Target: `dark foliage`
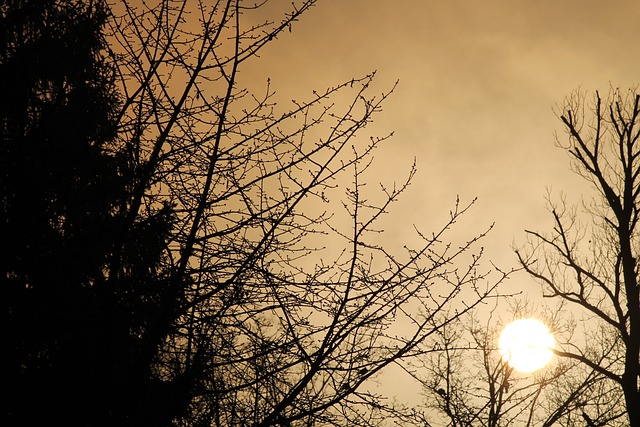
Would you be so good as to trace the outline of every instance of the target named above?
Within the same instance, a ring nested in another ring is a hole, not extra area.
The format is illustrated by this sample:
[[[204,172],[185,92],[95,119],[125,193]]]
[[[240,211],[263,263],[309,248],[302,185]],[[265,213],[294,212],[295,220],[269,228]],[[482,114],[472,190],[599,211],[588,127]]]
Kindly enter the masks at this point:
[[[1,260],[2,298],[5,316],[5,384],[9,401],[2,421],[8,425],[32,425],[62,422],[67,425],[124,425],[124,419],[141,426],[129,413],[141,414],[139,408],[130,408],[133,394],[161,399],[160,393],[149,394],[148,369],[149,338],[146,329],[160,301],[150,290],[156,277],[157,249],[169,227],[170,212],[165,208],[153,218],[139,219],[135,227],[125,227],[124,220],[132,174],[125,154],[114,151],[115,117],[119,103],[113,82],[113,71],[100,56],[104,45],[102,29],[107,14],[102,4],[76,1],[9,1],[0,5],[0,233],[5,250]],[[108,274],[116,258],[122,274]]]

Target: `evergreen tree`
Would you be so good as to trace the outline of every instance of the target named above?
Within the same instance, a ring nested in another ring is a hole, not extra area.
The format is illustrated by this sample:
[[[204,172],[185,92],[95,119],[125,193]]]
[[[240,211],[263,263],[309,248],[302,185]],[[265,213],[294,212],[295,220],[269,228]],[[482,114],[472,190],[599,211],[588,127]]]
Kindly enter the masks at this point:
[[[105,59],[102,29],[108,12],[102,2],[7,0],[0,7],[0,228],[5,253],[1,260],[2,298],[7,319],[6,336],[9,404],[3,421],[15,425],[34,425],[38,422],[64,421],[68,425],[93,425],[134,422],[130,413],[141,413],[139,408],[131,408],[130,395],[143,392],[144,381],[134,380],[146,375],[141,334],[151,309],[140,301],[158,301],[149,295],[158,256],[151,256],[167,226],[165,212],[127,227],[124,221],[132,171],[124,150],[115,147],[117,99],[112,70]]]

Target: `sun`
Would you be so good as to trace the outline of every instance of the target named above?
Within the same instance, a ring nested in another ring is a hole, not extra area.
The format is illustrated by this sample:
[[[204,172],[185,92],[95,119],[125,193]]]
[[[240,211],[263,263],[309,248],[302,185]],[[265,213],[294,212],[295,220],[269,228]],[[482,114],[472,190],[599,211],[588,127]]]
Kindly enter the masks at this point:
[[[508,324],[503,331],[499,340],[499,351],[503,360],[516,370],[525,373],[529,373],[542,368],[550,361],[553,355],[552,349],[554,348],[555,341],[547,326],[542,322],[535,319],[526,318],[516,320]]]

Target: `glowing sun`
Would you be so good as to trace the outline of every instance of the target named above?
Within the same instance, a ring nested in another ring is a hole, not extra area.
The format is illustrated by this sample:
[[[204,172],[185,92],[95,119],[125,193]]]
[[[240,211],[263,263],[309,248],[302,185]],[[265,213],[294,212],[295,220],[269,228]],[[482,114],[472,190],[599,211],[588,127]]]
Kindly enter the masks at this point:
[[[529,373],[537,370],[545,366],[552,359],[555,340],[546,325],[540,321],[533,319],[518,319],[508,324],[503,331],[499,340],[499,351],[502,357],[503,361],[516,370],[525,373]]]

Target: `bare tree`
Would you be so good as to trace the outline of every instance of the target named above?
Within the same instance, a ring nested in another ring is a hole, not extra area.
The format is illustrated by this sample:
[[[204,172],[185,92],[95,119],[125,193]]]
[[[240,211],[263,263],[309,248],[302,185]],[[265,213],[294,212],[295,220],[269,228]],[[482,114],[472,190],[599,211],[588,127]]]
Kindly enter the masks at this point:
[[[522,266],[543,285],[544,297],[562,299],[583,319],[584,342],[567,343],[555,352],[558,356],[578,361],[606,381],[609,387],[601,393],[605,400],[604,406],[596,405],[591,413],[584,412],[589,425],[602,425],[610,419],[620,419],[626,415],[628,425],[640,425],[640,391],[638,386],[640,371],[640,309],[637,259],[639,247],[637,223],[640,204],[640,140],[640,95],[634,89],[624,92],[614,91],[604,100],[597,91],[591,106],[592,116],[585,112],[584,96],[576,94],[568,99],[559,116],[568,134],[568,142],[559,144],[571,157],[575,171],[592,185],[596,193],[592,200],[583,202],[583,212],[568,208],[564,200],[549,205],[555,226],[550,234],[528,230],[529,246],[516,252]],[[625,402],[611,402],[610,398],[621,391]],[[597,404],[597,400],[584,400],[583,405]],[[586,214],[587,222],[580,222],[581,214]]]
[[[128,153],[128,163],[138,172],[130,184],[130,197],[119,237],[126,242],[127,230],[140,224],[140,219],[169,214],[173,230],[163,249],[163,263],[158,274],[166,285],[156,299],[154,317],[139,334],[147,341],[142,363],[173,405],[166,418],[182,425],[247,426],[296,425],[374,425],[391,416],[408,416],[366,387],[368,381],[391,363],[399,364],[421,352],[419,344],[493,293],[506,274],[490,279],[479,265],[480,255],[472,253],[473,245],[487,233],[486,229],[462,242],[447,243],[447,233],[472,204],[456,202],[447,222],[432,234],[416,229],[415,241],[394,254],[383,244],[381,223],[415,174],[415,165],[401,184],[381,185],[377,191],[364,191],[375,175],[371,168],[374,150],[391,136],[363,138],[359,136],[394,89],[375,96],[370,95],[374,74],[351,80],[293,101],[288,109],[281,110],[269,82],[261,96],[245,88],[240,69],[256,59],[264,46],[291,31],[299,18],[317,2],[313,0],[294,2],[279,21],[264,20],[280,3],[231,0],[213,2],[160,0],[142,3],[125,1],[113,3],[107,41],[124,98],[118,116],[118,137],[113,150]],[[122,252],[115,251],[109,266],[109,280],[116,283],[129,273]],[[445,308],[456,305],[459,309],[448,317],[439,316]]]

